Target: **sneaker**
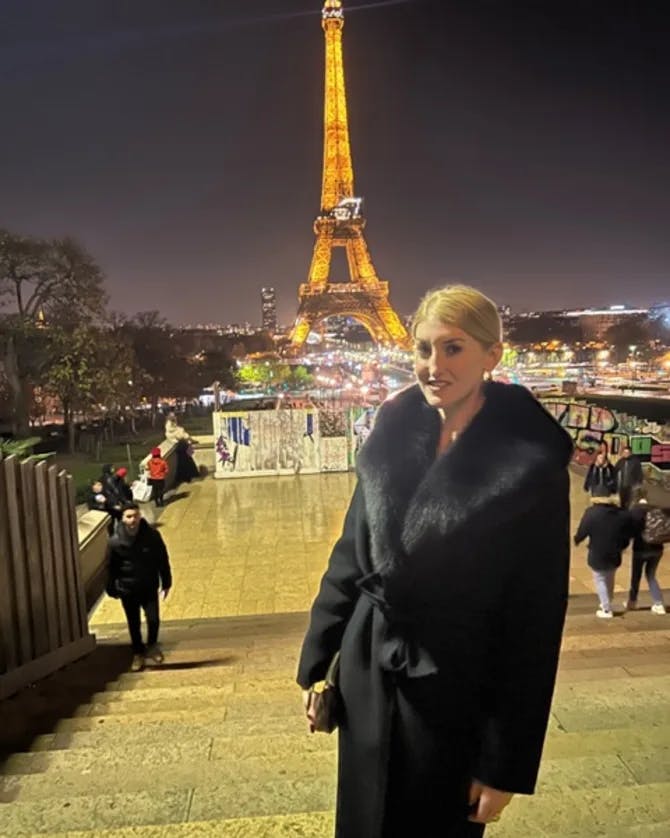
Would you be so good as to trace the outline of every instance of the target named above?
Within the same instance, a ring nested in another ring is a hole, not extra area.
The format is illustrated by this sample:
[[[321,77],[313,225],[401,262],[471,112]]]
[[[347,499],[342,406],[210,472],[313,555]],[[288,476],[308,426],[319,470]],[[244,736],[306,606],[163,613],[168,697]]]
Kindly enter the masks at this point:
[[[135,654],[133,657],[130,669],[131,672],[139,672],[143,670],[145,666],[145,658],[143,654]]]
[[[667,613],[665,607],[663,603],[654,603],[651,608],[651,613],[658,615],[664,615]]]
[[[624,610],[636,610],[637,608],[637,601],[635,600],[628,600],[623,603]]]
[[[156,663],[159,664],[163,663],[164,659],[164,656],[160,647],[158,644],[156,644],[149,647],[147,651],[146,656]]]
[[[613,612],[610,610],[606,610],[599,608],[596,612],[596,617],[603,619],[609,619],[613,618]]]

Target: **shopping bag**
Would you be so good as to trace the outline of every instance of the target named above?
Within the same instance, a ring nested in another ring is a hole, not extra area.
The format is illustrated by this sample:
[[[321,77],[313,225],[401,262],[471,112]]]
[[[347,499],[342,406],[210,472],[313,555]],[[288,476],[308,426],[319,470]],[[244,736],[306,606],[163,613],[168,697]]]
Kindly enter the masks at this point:
[[[131,484],[131,489],[133,498],[136,502],[141,503],[147,502],[151,499],[152,493],[152,487],[148,482],[146,477],[142,477]]]

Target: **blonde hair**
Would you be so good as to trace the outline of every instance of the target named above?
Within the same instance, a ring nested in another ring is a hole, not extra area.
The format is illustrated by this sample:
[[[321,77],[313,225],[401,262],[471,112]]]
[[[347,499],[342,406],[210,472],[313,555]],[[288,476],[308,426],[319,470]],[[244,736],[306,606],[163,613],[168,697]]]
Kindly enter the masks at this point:
[[[448,325],[455,325],[476,340],[486,349],[502,341],[502,323],[495,303],[476,289],[465,285],[451,285],[429,291],[422,299],[413,317],[411,332],[414,337],[419,324],[430,319]]]
[[[614,494],[600,496],[596,495],[591,497],[591,504],[596,504],[613,505],[620,506],[620,499],[618,495]]]

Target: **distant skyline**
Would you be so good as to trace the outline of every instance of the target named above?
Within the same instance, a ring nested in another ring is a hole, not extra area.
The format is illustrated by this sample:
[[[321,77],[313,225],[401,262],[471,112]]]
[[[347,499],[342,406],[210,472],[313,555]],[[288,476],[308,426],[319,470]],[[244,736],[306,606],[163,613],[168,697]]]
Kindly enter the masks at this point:
[[[390,0],[345,0],[344,53],[356,191],[365,198],[366,235],[379,276],[390,281],[392,303],[402,316],[411,312],[425,289],[450,281],[471,283],[515,311],[623,304],[646,307],[670,298],[670,114],[667,105],[670,59],[666,44],[670,18],[666,4],[596,0]],[[130,312],[156,308],[173,323],[261,321],[261,286],[276,288],[278,320],[288,324],[296,313],[298,284],[307,278],[321,187],[323,50],[319,0],[228,0],[221,4],[158,0],[110,3],[97,0],[4,0],[0,12],[0,226],[29,235],[75,235],[105,270],[112,309]]]

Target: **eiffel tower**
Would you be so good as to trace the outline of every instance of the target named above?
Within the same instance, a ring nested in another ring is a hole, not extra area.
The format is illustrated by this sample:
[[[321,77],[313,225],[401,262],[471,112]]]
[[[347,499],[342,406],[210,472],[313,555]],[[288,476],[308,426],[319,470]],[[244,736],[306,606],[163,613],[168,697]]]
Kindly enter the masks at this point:
[[[407,331],[389,302],[388,282],[378,279],[363,233],[365,221],[361,211],[362,198],[355,197],[349,136],[342,50],[342,34],[344,19],[341,0],[325,0],[322,12],[322,25],[325,35],[324,151],[321,210],[314,223],[316,239],[307,282],[300,285],[298,313],[290,338],[293,348],[299,348],[317,323],[330,316],[350,316],[361,322],[377,343],[406,347],[410,344]],[[335,247],[346,248],[350,282],[333,283],[329,280],[332,252]]]

